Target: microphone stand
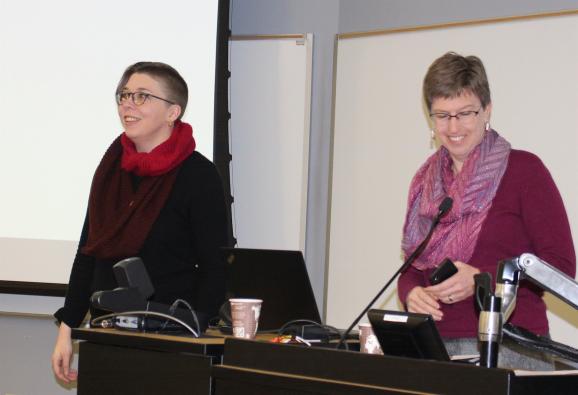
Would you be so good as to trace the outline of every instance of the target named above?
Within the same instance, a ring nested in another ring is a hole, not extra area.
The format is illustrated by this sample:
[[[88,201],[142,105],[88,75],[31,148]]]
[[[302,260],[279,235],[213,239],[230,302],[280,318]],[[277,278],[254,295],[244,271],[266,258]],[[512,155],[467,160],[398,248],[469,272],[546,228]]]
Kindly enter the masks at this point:
[[[340,339],[335,348],[338,349],[342,347],[348,335],[363,317],[371,307],[382,295],[399,274],[406,270],[421,254],[429,242],[430,239],[441,218],[451,209],[453,201],[450,197],[446,197],[439,206],[439,210],[432,224],[428,233],[424,239],[396,272],[358,316],[341,336]]]

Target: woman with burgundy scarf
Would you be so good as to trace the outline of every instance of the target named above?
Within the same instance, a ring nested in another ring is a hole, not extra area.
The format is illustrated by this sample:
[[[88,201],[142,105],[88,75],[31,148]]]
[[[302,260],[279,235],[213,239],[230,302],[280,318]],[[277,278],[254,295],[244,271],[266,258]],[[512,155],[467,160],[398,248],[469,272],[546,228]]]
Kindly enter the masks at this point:
[[[528,252],[538,256],[570,276],[575,276],[576,258],[568,220],[561,196],[550,174],[538,157],[528,152],[512,149],[507,140],[490,127],[491,103],[489,86],[483,63],[475,56],[464,57],[454,53],[447,53],[431,65],[424,79],[423,89],[425,102],[433,124],[432,139],[436,139],[440,147],[419,169],[411,182],[402,245],[406,257],[424,239],[443,199],[447,196],[453,198],[453,207],[441,220],[426,249],[398,281],[398,294],[408,311],[432,315],[451,355],[477,353],[478,316],[473,300],[474,274],[488,272],[495,276],[498,261]],[[509,322],[540,335],[549,335],[543,292],[536,286],[522,280],[518,291],[516,308]],[[499,364],[504,367],[532,369],[553,369],[548,356],[529,352],[511,343],[506,342],[500,347]],[[428,281],[431,272],[447,257],[454,261],[459,272],[434,287]]]
[[[196,150],[191,126],[180,120],[186,108],[188,97],[188,89],[186,83],[176,70],[164,63],[140,62],[129,67],[120,80],[116,94],[119,116],[125,131],[112,144],[104,155],[94,175],[89,198],[88,210],[71,273],[64,307],[54,313],[61,325],[51,362],[57,378],[65,382],[77,379],[77,372],[69,368],[72,355],[71,328],[80,326],[88,309],[91,294],[98,290],[112,289],[117,287],[111,267],[121,259],[136,256],[142,258],[155,289],[153,301],[170,305],[177,299],[183,299],[195,309],[202,328],[206,327],[208,319],[216,315],[225,295],[225,268],[218,249],[227,244],[227,217],[221,180],[213,164]]]

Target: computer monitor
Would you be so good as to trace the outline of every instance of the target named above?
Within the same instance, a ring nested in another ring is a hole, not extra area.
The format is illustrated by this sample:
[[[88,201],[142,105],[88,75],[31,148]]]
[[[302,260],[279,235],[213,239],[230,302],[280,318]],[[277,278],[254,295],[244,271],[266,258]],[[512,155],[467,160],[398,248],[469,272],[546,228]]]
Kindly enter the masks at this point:
[[[261,314],[259,320],[259,331],[277,330],[290,321],[300,319],[312,320],[320,324],[321,320],[302,253],[298,251],[233,248],[224,248],[223,252],[227,266],[227,298],[257,298],[263,300]]]
[[[414,313],[373,309],[368,312],[368,316],[374,332],[385,355],[391,355],[422,359],[429,359],[441,361],[449,361],[450,359],[444,344],[432,318],[430,315]]]

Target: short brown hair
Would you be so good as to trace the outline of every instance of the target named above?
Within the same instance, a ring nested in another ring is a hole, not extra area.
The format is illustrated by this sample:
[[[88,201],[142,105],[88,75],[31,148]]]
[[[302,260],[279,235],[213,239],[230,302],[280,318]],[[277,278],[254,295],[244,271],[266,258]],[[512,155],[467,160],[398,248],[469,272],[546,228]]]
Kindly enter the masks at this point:
[[[132,75],[136,73],[140,73],[145,74],[159,81],[166,89],[167,99],[175,103],[181,107],[181,113],[178,119],[182,118],[186,108],[188,100],[188,88],[186,82],[178,72],[174,68],[167,64],[159,62],[138,62],[126,68],[117,86],[116,93],[120,93]]]
[[[423,88],[424,99],[428,110],[431,110],[432,103],[435,98],[454,98],[468,92],[478,97],[484,110],[491,101],[489,85],[485,69],[481,60],[475,56],[469,56],[465,57],[453,52],[448,52],[433,62],[429,68],[424,79]]]

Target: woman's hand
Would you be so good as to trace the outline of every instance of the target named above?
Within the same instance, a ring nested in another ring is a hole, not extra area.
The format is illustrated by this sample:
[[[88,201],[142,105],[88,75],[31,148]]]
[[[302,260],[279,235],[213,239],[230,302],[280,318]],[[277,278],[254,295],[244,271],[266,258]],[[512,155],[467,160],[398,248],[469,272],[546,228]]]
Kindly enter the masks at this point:
[[[463,300],[471,296],[474,292],[474,275],[480,273],[480,270],[468,264],[458,261],[454,262],[454,263],[458,270],[458,272],[443,282],[434,286],[427,287],[423,290],[444,304],[452,304]]]
[[[52,368],[57,378],[66,383],[69,383],[77,379],[78,372],[74,369],[70,369],[70,364],[72,360],[72,349],[71,328],[63,322],[60,325],[60,326],[54,350],[52,356]]]
[[[407,295],[406,302],[407,310],[410,312],[426,314],[430,314],[436,321],[441,321],[443,314],[435,296],[427,292],[425,287],[417,286],[412,289]]]

